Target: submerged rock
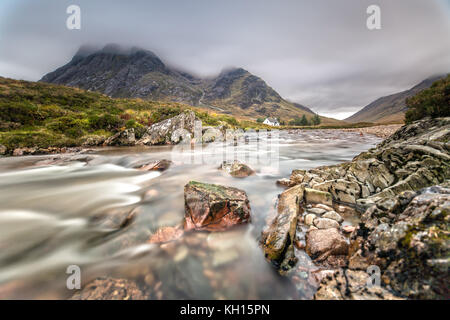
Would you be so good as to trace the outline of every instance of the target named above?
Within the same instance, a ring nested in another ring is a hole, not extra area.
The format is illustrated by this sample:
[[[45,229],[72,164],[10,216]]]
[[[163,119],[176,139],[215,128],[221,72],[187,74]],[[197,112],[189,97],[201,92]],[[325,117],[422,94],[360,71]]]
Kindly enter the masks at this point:
[[[172,162],[172,161],[164,159],[162,160],[156,160],[143,165],[138,167],[139,170],[146,171],[164,171],[168,169],[171,166]]]
[[[185,211],[184,230],[197,230],[222,231],[234,226],[250,222],[251,218],[251,211],[249,201],[245,192],[236,188],[191,181],[184,187],[185,207]]]
[[[250,176],[255,174],[254,170],[252,169],[247,165],[239,161],[235,160],[236,161],[224,161],[219,168],[219,169],[224,171],[231,175],[232,176],[238,178],[242,178]]]
[[[154,243],[158,244],[160,243],[164,243],[177,240],[183,236],[184,232],[182,228],[178,227],[164,227],[159,229],[152,235],[151,235],[148,241],[150,243]]]
[[[154,124],[148,128],[140,140],[136,141],[138,145],[151,145],[172,144],[176,144],[182,141],[186,143],[191,141],[194,132],[196,117],[194,111],[186,111],[175,117]]]
[[[105,278],[99,278],[88,284],[80,291],[72,296],[71,300],[146,300],[150,299],[149,294],[139,288],[138,284],[135,281],[123,279]]]

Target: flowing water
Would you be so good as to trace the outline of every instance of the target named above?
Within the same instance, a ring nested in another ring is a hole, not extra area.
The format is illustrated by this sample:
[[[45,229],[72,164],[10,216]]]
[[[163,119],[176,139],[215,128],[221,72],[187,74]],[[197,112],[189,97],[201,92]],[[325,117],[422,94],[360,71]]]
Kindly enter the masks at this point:
[[[288,177],[293,169],[306,169],[343,162],[372,147],[381,140],[373,136],[332,130],[286,132],[263,138],[252,136],[244,143],[228,145],[226,153],[220,143],[212,143],[196,149],[167,146],[95,149],[79,155],[54,155],[0,158],[0,299],[68,299],[75,293],[66,287],[68,265],[80,266],[82,286],[100,277],[132,280],[150,299],[296,299],[311,298],[315,288],[307,280],[303,286],[293,285],[290,280],[280,277],[264,258],[258,241],[268,213],[274,209],[277,196],[283,189],[276,185],[276,179]],[[184,185],[191,180],[237,187],[248,194],[252,211],[252,221],[249,225],[218,233],[196,232],[186,234],[181,240],[161,245],[149,244],[148,239],[159,227],[179,225],[184,220]],[[240,158],[249,163],[258,174],[242,179],[234,178],[217,169],[224,157]],[[172,159],[173,165],[164,172],[138,170],[134,168],[150,160]],[[298,252],[300,267],[315,268],[304,252]],[[132,211],[135,218],[129,225],[120,227],[123,220]]]

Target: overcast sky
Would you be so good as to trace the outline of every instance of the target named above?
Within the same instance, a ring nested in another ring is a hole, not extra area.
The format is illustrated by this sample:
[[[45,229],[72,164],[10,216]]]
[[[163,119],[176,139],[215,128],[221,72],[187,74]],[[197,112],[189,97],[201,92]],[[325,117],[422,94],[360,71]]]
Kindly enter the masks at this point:
[[[139,46],[155,52],[167,64],[179,67],[201,76],[215,75],[226,67],[242,67],[262,78],[285,98],[307,105],[320,114],[343,119],[379,97],[409,88],[431,75],[450,72],[450,0],[309,0],[139,0],[120,1],[116,0],[0,0],[0,76],[37,81],[47,73],[68,62],[81,44],[104,45],[108,43],[116,43],[128,46]],[[81,30],[67,30],[66,25],[66,9],[71,3],[81,6]],[[374,3],[381,7],[381,30],[368,30],[366,26],[367,7]]]

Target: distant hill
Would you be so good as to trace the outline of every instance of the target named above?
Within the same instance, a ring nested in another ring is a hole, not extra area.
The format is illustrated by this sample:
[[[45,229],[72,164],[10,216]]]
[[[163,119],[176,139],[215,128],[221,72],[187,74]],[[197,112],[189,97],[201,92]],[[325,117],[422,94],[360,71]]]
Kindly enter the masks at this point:
[[[66,85],[103,93],[114,98],[141,98],[145,100],[178,102],[210,109],[222,113],[256,118],[273,116],[285,121],[305,115],[311,119],[315,114],[308,108],[284,99],[262,79],[241,68],[236,68],[225,70],[213,79],[202,79],[167,66],[153,52],[139,48],[123,49],[116,45],[107,45],[101,50],[93,50],[87,47],[82,47],[69,63],[46,75],[40,80],[43,82]],[[322,124],[338,124],[342,121],[322,117]]]
[[[447,75],[439,75],[427,79],[410,89],[402,92],[383,97],[376,100],[365,107],[361,110],[345,120],[353,123],[362,122],[391,123],[399,123],[404,121],[404,117],[407,110],[406,99],[415,95],[421,91],[430,87],[432,83],[446,76]]]

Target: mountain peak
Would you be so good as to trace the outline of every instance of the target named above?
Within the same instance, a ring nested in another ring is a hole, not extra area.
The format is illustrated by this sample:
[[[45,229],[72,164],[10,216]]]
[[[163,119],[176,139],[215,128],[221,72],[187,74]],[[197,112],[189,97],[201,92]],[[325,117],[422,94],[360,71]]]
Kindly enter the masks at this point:
[[[153,100],[164,100],[185,103],[196,106],[201,106],[226,113],[236,114],[254,117],[269,116],[283,117],[287,119],[305,114],[311,117],[315,114],[310,109],[296,105],[284,99],[262,79],[239,67],[231,67],[224,69],[217,77],[210,79],[199,79],[186,72],[178,71],[167,66],[152,52],[139,47],[125,47],[112,43],[100,48],[88,45],[81,46],[71,62],[44,76],[40,81],[72,86],[104,93],[112,97],[130,98],[139,98]]]

